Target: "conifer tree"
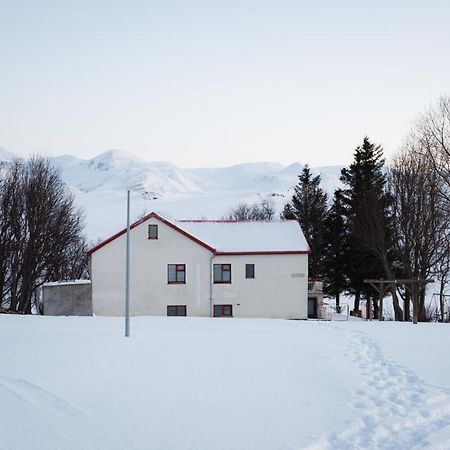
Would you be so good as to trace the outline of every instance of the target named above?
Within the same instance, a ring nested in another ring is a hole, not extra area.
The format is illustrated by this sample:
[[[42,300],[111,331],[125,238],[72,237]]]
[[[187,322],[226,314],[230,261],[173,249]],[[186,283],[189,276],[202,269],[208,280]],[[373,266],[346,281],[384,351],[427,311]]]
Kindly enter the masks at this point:
[[[324,273],[324,290],[326,294],[335,298],[336,303],[336,307],[340,307],[340,295],[347,287],[346,269],[348,254],[348,238],[347,227],[344,213],[343,194],[339,189],[335,191],[333,201],[326,218],[325,223],[325,239],[323,269]]]
[[[319,175],[313,176],[309,167],[306,164],[299,177],[299,181],[294,190],[294,194],[292,200],[292,208],[305,236],[311,250],[311,254],[308,261],[309,278],[319,278],[322,274],[322,269],[321,265],[323,257],[324,237],[324,222],[327,210],[327,195],[320,186],[321,179]]]
[[[285,205],[282,212],[280,214],[280,218],[284,220],[296,220],[297,218],[293,207],[291,203],[287,202]]]
[[[350,284],[349,291],[355,295],[355,310],[359,310],[359,301],[362,292],[367,296],[375,296],[374,290],[364,283],[364,278],[385,278],[392,279],[392,221],[391,198],[386,188],[386,176],[383,171],[384,164],[383,151],[382,147],[370,142],[369,138],[365,137],[362,145],[357,147],[354,154],[354,160],[350,167],[342,170],[340,180],[347,186],[343,191],[343,198],[349,235],[348,244],[348,255],[346,269]],[[394,311],[397,320],[401,320],[402,314],[395,292],[393,292]]]

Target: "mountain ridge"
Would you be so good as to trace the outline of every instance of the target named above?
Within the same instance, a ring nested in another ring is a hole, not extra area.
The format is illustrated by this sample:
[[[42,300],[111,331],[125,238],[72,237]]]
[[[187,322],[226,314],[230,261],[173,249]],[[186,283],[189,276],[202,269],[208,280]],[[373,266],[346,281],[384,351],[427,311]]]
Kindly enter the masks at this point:
[[[173,219],[221,218],[233,207],[244,201],[253,202],[270,199],[278,212],[291,197],[304,163],[295,162],[286,166],[275,162],[250,162],[221,167],[181,168],[167,161],[147,161],[135,155],[121,150],[111,149],[88,159],[79,158],[73,155],[65,154],[49,158],[60,171],[63,180],[74,195],[76,202],[85,211],[87,236],[94,240],[108,236],[124,226],[124,215],[127,189],[131,186],[140,186],[140,192],[132,195],[132,218],[141,216],[145,212],[154,211]],[[342,166],[311,167],[312,173],[321,175],[323,188],[331,196],[334,190],[340,186],[339,176]],[[0,159],[5,167],[15,157],[12,153],[0,148]]]

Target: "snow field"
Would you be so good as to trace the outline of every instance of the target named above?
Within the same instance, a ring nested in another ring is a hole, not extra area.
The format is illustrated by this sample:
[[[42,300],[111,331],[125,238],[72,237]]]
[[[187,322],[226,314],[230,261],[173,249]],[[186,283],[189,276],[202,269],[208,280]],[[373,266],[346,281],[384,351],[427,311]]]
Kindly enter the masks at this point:
[[[364,330],[343,330],[343,327],[335,327],[336,331],[350,333],[352,337],[351,342],[344,354],[357,368],[361,376],[362,384],[351,393],[350,401],[352,406],[360,411],[360,418],[343,430],[333,431],[310,448],[315,449],[393,449],[434,448],[450,448],[450,390],[445,385],[441,386],[432,385],[419,378],[415,371],[406,367],[387,355],[380,344]],[[379,331],[397,325],[413,337],[414,330],[404,329],[411,324],[372,324],[365,325]],[[448,436],[432,445],[428,439],[440,432]],[[415,356],[417,366],[425,362],[418,352]],[[388,346],[396,348],[395,337]],[[433,352],[435,359],[439,355],[429,346],[428,351]],[[413,338],[410,351],[415,352]],[[421,326],[429,328],[429,323]]]
[[[131,338],[124,339],[122,318],[76,317],[24,317],[1,315],[0,320],[0,339],[3,345],[0,366],[0,448],[9,450],[28,449],[193,449],[377,449],[450,448],[450,388],[449,327],[444,324],[411,324],[350,321],[346,322],[290,321],[274,320],[142,317],[131,319]]]

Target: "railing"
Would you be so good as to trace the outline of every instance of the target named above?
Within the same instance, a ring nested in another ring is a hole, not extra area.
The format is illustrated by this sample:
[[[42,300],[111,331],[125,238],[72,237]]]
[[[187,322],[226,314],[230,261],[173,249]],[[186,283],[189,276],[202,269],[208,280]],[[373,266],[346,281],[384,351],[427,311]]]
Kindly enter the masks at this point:
[[[349,315],[350,309],[348,304],[343,304],[338,307],[334,306],[336,305],[323,304],[321,314],[321,318],[328,321],[342,321],[349,320]]]
[[[322,293],[323,289],[323,283],[322,281],[312,280],[313,281],[308,281],[308,292],[311,293]]]

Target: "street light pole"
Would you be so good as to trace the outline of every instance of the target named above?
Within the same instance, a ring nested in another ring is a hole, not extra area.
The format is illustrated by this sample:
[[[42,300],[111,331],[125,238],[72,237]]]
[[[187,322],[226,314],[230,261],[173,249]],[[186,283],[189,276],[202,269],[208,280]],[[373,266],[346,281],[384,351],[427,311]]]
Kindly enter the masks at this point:
[[[125,337],[129,337],[130,333],[129,312],[129,276],[130,254],[130,190],[127,190],[127,220],[126,243],[126,270],[125,293]]]

